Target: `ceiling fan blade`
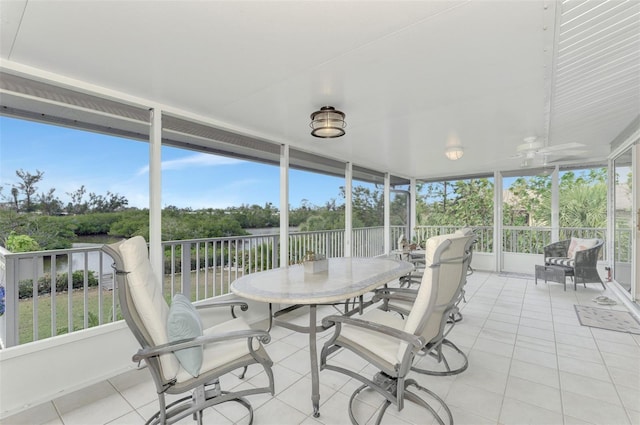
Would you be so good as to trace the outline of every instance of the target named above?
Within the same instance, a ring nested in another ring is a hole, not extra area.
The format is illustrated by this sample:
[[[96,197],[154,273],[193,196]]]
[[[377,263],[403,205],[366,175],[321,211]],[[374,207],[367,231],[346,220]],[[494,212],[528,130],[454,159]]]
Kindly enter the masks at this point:
[[[589,151],[585,150],[553,150],[555,151],[541,153],[542,155],[553,156],[565,156],[578,157],[586,155]]]
[[[550,160],[547,161],[547,164],[560,164],[569,161],[574,161],[582,159],[586,158],[585,157],[580,155],[575,155],[573,153],[569,154],[566,154],[558,157],[554,157],[554,159]]]
[[[544,154],[553,153],[551,152],[570,150],[584,148],[585,146],[584,144],[576,142],[567,143],[553,146],[544,147],[538,150],[537,153]]]

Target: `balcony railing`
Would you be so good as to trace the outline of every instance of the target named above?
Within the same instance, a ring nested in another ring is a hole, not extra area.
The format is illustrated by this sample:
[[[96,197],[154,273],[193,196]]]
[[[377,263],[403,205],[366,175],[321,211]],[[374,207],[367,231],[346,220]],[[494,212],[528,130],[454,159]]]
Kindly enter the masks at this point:
[[[5,312],[0,318],[0,336],[5,346],[11,346],[112,322],[121,319],[111,266],[112,260],[100,251],[99,246],[60,250],[20,253],[9,253],[0,249],[0,285],[6,288]],[[168,301],[177,292],[190,293],[193,301],[228,294],[230,283],[244,274],[268,269],[279,266],[279,235],[263,235],[171,241],[163,242],[164,256],[164,294]],[[289,264],[299,263],[308,251],[324,254],[328,257],[344,256],[344,230],[312,232],[292,232],[289,236]],[[503,251],[508,252],[542,254],[542,247],[551,241],[550,228],[505,227],[502,235]],[[384,227],[356,228],[352,233],[352,251],[354,256],[375,256],[384,254]],[[477,237],[474,252],[493,253],[493,228],[488,226],[473,227]],[[430,237],[455,231],[459,227],[449,226],[420,226],[415,229],[414,242],[424,241]],[[604,238],[606,229],[564,228],[559,231],[561,239],[573,236],[588,238],[595,237]],[[401,226],[392,226],[390,236],[393,249],[397,238],[407,230]],[[615,247],[619,252],[630,252],[630,245]],[[615,239],[619,244],[631,240],[622,236]],[[606,261],[608,257],[603,250],[602,259]]]
[[[20,253],[10,253],[5,250],[0,253],[0,285],[6,288],[5,312],[0,318],[0,338],[5,346],[17,345],[112,322],[121,318],[114,283],[111,259],[100,251],[99,246]],[[279,265],[279,235],[262,235],[170,241],[162,243],[164,255],[164,294],[168,301],[176,292],[189,293],[194,301],[227,294],[231,283],[243,274],[269,269]],[[299,263],[310,250],[331,257],[344,256],[344,230],[310,232],[292,232],[289,236],[289,251],[288,264]],[[384,254],[384,227],[353,229],[353,256],[375,256]],[[393,227],[392,235],[402,232]]]

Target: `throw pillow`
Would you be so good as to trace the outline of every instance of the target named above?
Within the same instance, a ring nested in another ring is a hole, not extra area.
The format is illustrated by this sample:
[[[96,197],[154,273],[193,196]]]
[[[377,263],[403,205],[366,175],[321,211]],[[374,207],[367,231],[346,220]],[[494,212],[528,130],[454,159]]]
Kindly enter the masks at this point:
[[[193,338],[203,335],[203,327],[200,318],[191,302],[183,294],[179,293],[174,295],[169,311],[167,323],[167,329],[168,339],[170,342]],[[203,346],[179,350],[174,353],[182,366],[188,373],[195,377],[199,375],[203,360]]]
[[[572,237],[567,253],[567,257],[571,259],[575,259],[575,254],[576,252],[594,247],[598,242],[598,239],[586,239],[576,238]]]

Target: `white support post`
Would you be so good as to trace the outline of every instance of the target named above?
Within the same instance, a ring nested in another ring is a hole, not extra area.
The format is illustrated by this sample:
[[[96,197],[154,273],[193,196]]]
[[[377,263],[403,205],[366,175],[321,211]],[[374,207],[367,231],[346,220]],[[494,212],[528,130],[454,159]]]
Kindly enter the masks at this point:
[[[347,162],[345,168],[345,224],[344,247],[344,257],[352,257],[352,239],[353,231],[352,214],[353,206],[352,202],[353,196],[353,165],[351,162]]]
[[[384,253],[389,256],[391,251],[390,230],[390,174],[385,172],[384,183]]]
[[[497,170],[494,174],[494,210],[493,243],[493,249],[495,257],[495,271],[497,272],[501,271],[503,266],[502,261],[503,251],[502,247],[503,209],[503,183],[502,174]]]
[[[150,122],[151,120],[149,143],[149,243],[150,251],[149,256],[152,268],[157,278],[161,283],[163,278],[163,262],[161,224],[161,154],[162,128],[162,110],[153,107],[150,111]]]
[[[416,237],[417,215],[416,207],[417,203],[417,183],[415,178],[411,178],[410,181],[409,194],[410,198],[409,203],[410,214],[409,227],[409,240],[417,243],[419,242]]]
[[[280,213],[280,267],[288,267],[289,249],[288,243],[289,225],[289,145],[281,145],[280,154],[280,206],[279,204]],[[274,246],[274,250],[278,249]]]
[[[559,166],[556,165],[552,174],[551,195],[551,242],[555,242],[559,241],[559,235],[560,221],[559,208],[560,204],[559,195]]]

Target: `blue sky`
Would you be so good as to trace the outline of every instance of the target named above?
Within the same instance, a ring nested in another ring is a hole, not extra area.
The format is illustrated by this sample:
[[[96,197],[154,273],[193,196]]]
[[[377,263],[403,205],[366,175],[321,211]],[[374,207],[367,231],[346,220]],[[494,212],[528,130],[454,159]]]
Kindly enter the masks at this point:
[[[71,198],[66,194],[74,192],[84,185],[87,193],[106,196],[107,191],[126,197],[131,207],[148,208],[148,143],[9,118],[0,117],[0,184],[3,196],[9,196],[12,185],[20,181],[14,172],[19,169],[35,174],[37,169],[45,174],[37,186],[39,194],[55,188],[55,195],[66,204]],[[269,201],[279,208],[279,171],[277,167],[179,149],[164,147],[162,151],[162,205],[184,208],[223,208],[245,204],[263,205]],[[327,200],[334,199],[341,203],[339,187],[344,185],[344,179],[292,170],[290,174],[290,205],[297,208],[304,199],[315,205],[324,205]]]

